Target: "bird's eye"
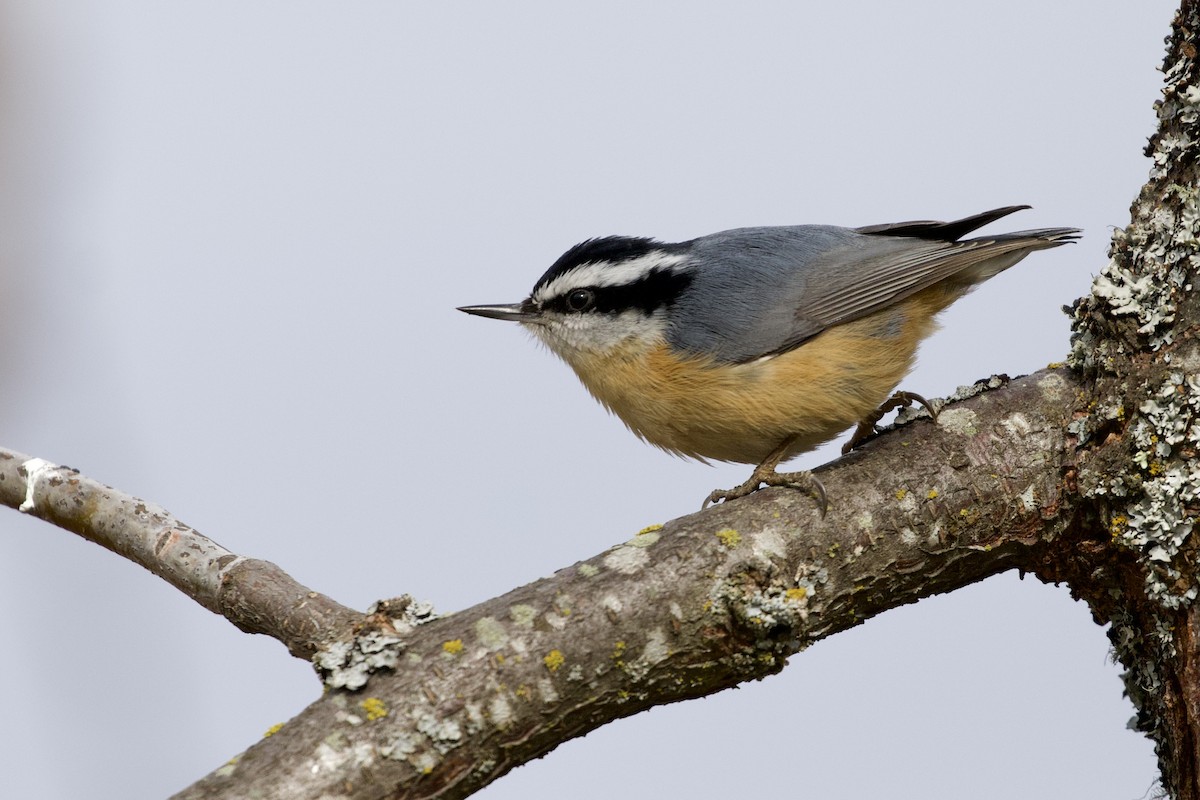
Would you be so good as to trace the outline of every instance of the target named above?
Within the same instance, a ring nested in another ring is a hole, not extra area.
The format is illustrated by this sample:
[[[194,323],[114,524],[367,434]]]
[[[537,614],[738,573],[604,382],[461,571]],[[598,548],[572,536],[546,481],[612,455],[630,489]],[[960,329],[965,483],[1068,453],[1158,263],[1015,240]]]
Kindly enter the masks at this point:
[[[576,312],[583,312],[593,307],[595,300],[595,293],[590,289],[577,289],[570,292],[566,297],[566,304],[569,310]]]

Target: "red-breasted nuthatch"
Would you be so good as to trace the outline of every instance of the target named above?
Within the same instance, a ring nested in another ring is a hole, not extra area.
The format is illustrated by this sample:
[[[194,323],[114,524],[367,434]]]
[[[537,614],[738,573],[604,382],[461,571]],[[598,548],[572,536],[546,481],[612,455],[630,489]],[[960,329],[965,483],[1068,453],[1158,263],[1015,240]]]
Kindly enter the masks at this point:
[[[875,412],[912,367],[919,342],[935,329],[934,315],[979,284],[1036,251],[1077,240],[1078,228],[1046,228],[961,240],[964,235],[1027,206],[1012,206],[949,222],[920,221],[849,228],[819,225],[741,228],[674,244],[627,236],[590,239],[570,249],[538,280],[528,298],[517,304],[461,307],[468,314],[519,322],[573,368],[585,387],[639,437],[667,451],[694,458],[758,464],[749,481],[731,490],[712,492],[705,504],[745,496],[763,485],[802,485],[815,492],[824,507],[824,491],[809,473],[777,473],[778,463],[826,442],[858,422],[869,430],[880,417]]]

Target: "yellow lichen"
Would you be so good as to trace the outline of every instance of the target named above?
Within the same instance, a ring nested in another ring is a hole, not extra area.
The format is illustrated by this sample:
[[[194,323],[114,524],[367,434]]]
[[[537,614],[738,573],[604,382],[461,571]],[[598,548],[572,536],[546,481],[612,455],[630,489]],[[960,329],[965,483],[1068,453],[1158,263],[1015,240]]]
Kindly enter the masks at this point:
[[[1112,518],[1110,522],[1110,534],[1113,540],[1117,540],[1122,535],[1125,526],[1129,519],[1123,515],[1117,515]]]
[[[805,599],[807,596],[807,590],[804,588],[799,587],[788,589],[785,594],[788,599],[794,601],[799,601]]]
[[[900,489],[895,492],[895,498],[899,501],[903,501],[909,492],[905,489]]]
[[[659,523],[655,523],[645,527],[638,532],[638,535],[643,535],[649,533],[658,531],[663,529],[663,524]]]
[[[358,703],[365,713],[368,721],[373,721],[388,716],[388,710],[385,703],[378,698],[373,697],[369,697]]]
[[[981,512],[977,509],[967,507],[960,510],[958,515],[960,522],[964,525],[975,525],[981,520],[982,516]]]
[[[553,649],[543,657],[543,662],[546,668],[551,672],[557,671],[565,662],[565,657],[559,649]]]
[[[716,532],[715,535],[724,546],[730,549],[736,548],[741,543],[742,539],[741,534],[733,529],[728,528]]]
[[[267,731],[263,734],[263,738],[267,738],[273,735],[283,728],[284,723],[277,723],[268,728]]]
[[[637,534],[625,543],[627,546],[637,548],[646,548],[651,546],[658,542],[661,537],[659,531],[662,526],[655,527],[650,526]]]
[[[463,650],[464,646],[461,639],[454,639],[443,643],[442,648],[444,652],[450,655],[459,655]]]
[[[940,495],[936,489],[931,489],[927,494],[927,499],[932,500],[938,497]]]
[[[615,642],[613,652],[611,657],[615,665],[619,668],[623,668],[624,666],[623,655],[627,646],[625,642],[620,640]]]

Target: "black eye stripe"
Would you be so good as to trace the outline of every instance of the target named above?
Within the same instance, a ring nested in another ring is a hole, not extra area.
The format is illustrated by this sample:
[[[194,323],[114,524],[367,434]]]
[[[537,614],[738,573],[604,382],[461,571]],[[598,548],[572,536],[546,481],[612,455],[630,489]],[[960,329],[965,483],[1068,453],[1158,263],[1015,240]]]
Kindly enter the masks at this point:
[[[548,298],[543,305],[544,309],[566,313],[586,313],[592,311],[603,313],[617,313],[628,310],[637,310],[648,315],[658,309],[672,304],[692,281],[691,275],[666,269],[651,271],[637,280],[627,284],[608,286],[577,287],[563,294]],[[581,312],[571,306],[567,299],[580,290],[590,291],[593,295],[592,304]]]

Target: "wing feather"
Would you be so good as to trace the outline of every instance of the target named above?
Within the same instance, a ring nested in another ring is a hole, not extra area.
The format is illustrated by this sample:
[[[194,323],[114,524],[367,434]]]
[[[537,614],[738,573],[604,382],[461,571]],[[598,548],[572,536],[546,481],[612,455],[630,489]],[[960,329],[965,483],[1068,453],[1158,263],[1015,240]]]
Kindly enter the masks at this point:
[[[832,326],[847,323],[888,307],[941,281],[951,281],[963,291],[1012,265],[1032,251],[1059,246],[1078,238],[1076,228],[1046,228],[957,241],[944,238],[971,230],[1019,208],[1011,207],[948,223],[922,222],[854,229],[825,226],[796,226],[736,229],[689,242],[688,257],[700,263],[695,284],[674,310],[668,337],[675,347],[728,362],[745,362],[791,350]]]

